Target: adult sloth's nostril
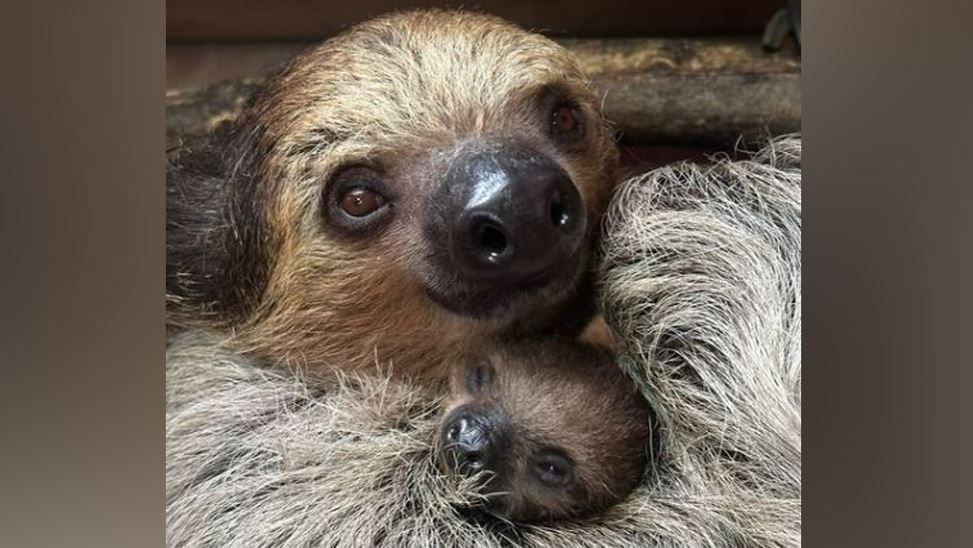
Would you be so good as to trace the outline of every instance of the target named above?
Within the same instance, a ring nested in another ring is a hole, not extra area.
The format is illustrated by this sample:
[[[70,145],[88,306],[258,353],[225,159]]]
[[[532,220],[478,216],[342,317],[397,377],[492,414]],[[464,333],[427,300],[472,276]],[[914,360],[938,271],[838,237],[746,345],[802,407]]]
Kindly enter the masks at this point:
[[[500,265],[509,259],[514,250],[513,242],[505,227],[499,221],[489,214],[477,214],[471,216],[467,219],[463,233],[464,250],[466,255],[471,258],[479,264],[488,265]]]
[[[508,243],[505,234],[498,228],[487,224],[483,224],[479,229],[479,240],[482,248],[492,255],[501,255],[507,248]]]

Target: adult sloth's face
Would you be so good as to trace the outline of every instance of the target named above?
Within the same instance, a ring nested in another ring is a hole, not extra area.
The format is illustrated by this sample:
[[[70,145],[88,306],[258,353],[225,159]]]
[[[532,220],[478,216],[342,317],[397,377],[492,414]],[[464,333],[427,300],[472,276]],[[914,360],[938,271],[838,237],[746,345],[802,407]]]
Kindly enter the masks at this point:
[[[615,179],[616,151],[581,73],[566,51],[547,39],[486,16],[435,12],[396,15],[360,25],[299,58],[240,119],[235,142],[243,163],[231,156],[228,169],[245,165],[245,183],[230,194],[247,198],[238,208],[261,226],[252,251],[253,273],[239,260],[231,283],[244,288],[235,324],[254,349],[278,357],[297,357],[343,368],[386,360],[419,359],[441,354],[441,347],[500,331],[571,299],[587,266],[592,235]]]

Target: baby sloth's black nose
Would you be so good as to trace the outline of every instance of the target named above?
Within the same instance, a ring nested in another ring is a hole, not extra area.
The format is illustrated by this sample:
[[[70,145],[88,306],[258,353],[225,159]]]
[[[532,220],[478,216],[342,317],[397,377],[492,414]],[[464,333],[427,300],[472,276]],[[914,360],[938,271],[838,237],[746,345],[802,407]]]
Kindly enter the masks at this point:
[[[458,415],[447,423],[443,430],[443,455],[446,466],[452,471],[464,474],[471,475],[481,471],[495,471],[496,451],[492,429],[489,418],[473,412],[465,412]]]
[[[471,280],[505,285],[526,284],[544,284],[561,270],[570,270],[586,229],[586,217],[582,198],[577,188],[564,171],[548,157],[526,146],[507,143],[472,153],[455,161],[447,176],[452,213],[447,218],[453,219],[450,251],[461,272]]]

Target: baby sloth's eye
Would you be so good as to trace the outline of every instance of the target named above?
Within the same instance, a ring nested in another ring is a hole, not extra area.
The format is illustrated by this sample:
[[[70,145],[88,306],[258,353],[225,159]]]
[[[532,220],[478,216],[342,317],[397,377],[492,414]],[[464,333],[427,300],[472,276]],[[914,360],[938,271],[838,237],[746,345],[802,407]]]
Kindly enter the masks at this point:
[[[557,451],[548,450],[542,453],[535,458],[533,465],[533,470],[534,474],[540,482],[550,487],[563,487],[570,483],[573,475],[574,465],[570,458]]]
[[[341,200],[341,208],[349,215],[356,217],[364,217],[372,213],[382,207],[386,202],[384,197],[366,188],[353,188],[344,194]]]

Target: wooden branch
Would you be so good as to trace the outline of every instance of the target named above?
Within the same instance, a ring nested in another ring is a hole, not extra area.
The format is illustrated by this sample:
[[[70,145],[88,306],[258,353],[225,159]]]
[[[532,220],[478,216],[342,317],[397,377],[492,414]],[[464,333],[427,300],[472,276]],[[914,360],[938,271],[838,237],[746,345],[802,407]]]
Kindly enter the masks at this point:
[[[728,145],[740,138],[750,140],[768,135],[800,131],[800,58],[793,48],[772,54],[761,51],[758,37],[729,40],[663,39],[567,39],[559,41],[575,54],[592,78],[592,86],[602,98],[608,116],[627,142],[646,144]],[[171,141],[183,134],[205,132],[223,121],[233,119],[262,81],[258,79],[225,82],[199,90],[167,94],[167,136]]]
[[[729,144],[741,136],[748,139],[800,130],[800,60],[793,49],[773,54],[762,51],[758,38],[737,40],[573,40],[562,42],[575,53],[593,80],[592,84],[603,97],[608,118],[614,122],[626,140],[643,143],[679,144]]]

